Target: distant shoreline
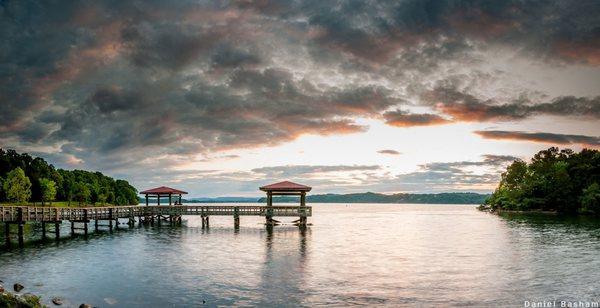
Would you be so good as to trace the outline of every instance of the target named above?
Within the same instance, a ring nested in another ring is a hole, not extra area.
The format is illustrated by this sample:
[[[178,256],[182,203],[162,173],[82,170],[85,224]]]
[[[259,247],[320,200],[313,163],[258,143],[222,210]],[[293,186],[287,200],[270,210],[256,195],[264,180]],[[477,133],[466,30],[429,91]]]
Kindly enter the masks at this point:
[[[386,204],[395,204],[399,203],[412,204],[482,204],[489,195],[488,194],[468,193],[448,193],[426,194],[411,194],[407,193],[391,194],[386,194],[368,192],[364,193],[344,194],[323,194],[307,195],[307,203],[363,203]],[[218,198],[192,198],[183,200],[184,203],[265,203],[267,198],[254,198],[220,197]],[[273,203],[295,203],[300,200],[296,197],[275,197]]]

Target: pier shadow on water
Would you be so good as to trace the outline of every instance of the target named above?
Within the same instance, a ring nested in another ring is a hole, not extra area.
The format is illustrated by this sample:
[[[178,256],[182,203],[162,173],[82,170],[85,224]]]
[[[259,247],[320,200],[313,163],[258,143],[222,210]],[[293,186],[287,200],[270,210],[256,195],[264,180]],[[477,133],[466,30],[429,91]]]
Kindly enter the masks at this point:
[[[310,237],[310,227],[301,229],[292,225],[269,227],[253,221],[240,228],[234,228],[229,221],[222,223],[217,219],[210,228],[201,228],[195,219],[191,219],[180,226],[154,226],[136,225],[130,229],[125,223],[111,232],[104,227],[97,233],[92,230],[86,238],[82,235],[69,236],[70,227],[63,226],[64,234],[58,242],[53,239],[39,240],[40,232],[32,225],[26,228],[25,235],[28,240],[23,248],[13,245],[12,249],[0,251],[0,278],[6,286],[18,282],[26,286],[26,291],[42,296],[45,303],[51,307],[50,299],[55,296],[63,298],[66,306],[78,306],[82,301],[98,306],[132,307],[165,306],[183,307],[203,305],[257,305],[277,302],[284,306],[301,305],[303,292],[304,266],[308,256],[308,244]]]

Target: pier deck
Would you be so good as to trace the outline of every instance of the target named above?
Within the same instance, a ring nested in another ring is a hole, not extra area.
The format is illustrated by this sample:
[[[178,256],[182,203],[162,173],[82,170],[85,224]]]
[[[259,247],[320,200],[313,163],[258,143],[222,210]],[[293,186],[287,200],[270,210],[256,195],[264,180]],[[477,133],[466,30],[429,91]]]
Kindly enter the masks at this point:
[[[59,207],[6,206],[0,206],[0,222],[5,222],[5,236],[6,244],[10,246],[10,224],[18,224],[18,236],[19,244],[23,246],[23,226],[27,223],[33,222],[42,223],[43,238],[47,232],[54,233],[58,240],[60,231],[59,225],[64,221],[69,221],[71,225],[71,233],[75,234],[75,229],[82,229],[87,236],[89,222],[94,221],[96,231],[98,227],[98,221],[107,221],[112,231],[113,221],[118,225],[118,219],[128,219],[129,224],[134,224],[137,217],[139,223],[147,223],[154,224],[155,220],[160,226],[161,221],[167,220],[171,223],[176,222],[181,222],[181,215],[196,215],[202,217],[202,227],[208,227],[210,216],[233,216],[235,228],[239,227],[240,216],[263,216],[268,218],[275,217],[299,217],[299,225],[306,225],[306,217],[312,216],[312,207],[308,206],[255,206],[191,205],[175,205],[173,206],[118,206],[96,207],[75,207],[71,208]],[[56,228],[52,231],[46,231],[46,224],[54,224]],[[74,223],[83,223],[83,228],[76,228]]]

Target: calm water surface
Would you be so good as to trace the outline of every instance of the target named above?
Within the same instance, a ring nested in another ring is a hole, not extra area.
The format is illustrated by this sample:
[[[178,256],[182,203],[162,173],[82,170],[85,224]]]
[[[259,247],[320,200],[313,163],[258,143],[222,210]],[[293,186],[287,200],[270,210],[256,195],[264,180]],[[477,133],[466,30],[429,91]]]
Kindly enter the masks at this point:
[[[199,217],[186,216],[183,227],[125,227],[110,234],[105,231],[87,238],[65,239],[58,244],[51,242],[33,244],[24,249],[0,252],[0,279],[8,286],[17,281],[25,285],[27,291],[41,295],[46,303],[54,296],[62,297],[69,306],[85,302],[100,306],[124,307],[197,306],[204,301],[205,305],[313,306],[318,305],[346,306],[353,305],[408,306],[523,306],[523,301],[560,300],[600,301],[600,223],[591,219],[517,215],[501,217],[480,212],[468,205],[405,205],[359,204],[349,205],[315,204],[310,226],[304,231],[292,225],[277,226],[270,233],[262,224],[263,220],[256,217],[242,217],[240,231],[233,230],[233,217],[211,217],[210,230],[202,230]]]

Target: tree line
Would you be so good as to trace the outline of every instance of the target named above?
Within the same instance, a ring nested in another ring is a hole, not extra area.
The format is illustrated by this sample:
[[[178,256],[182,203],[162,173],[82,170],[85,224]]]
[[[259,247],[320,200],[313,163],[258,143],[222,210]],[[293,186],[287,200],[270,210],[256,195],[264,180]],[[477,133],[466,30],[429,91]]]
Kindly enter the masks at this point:
[[[561,150],[555,146],[535,154],[530,163],[519,160],[513,162],[502,175],[499,185],[493,194],[484,203],[492,209],[529,211],[533,210],[550,211],[555,211],[563,213],[584,213],[600,215],[600,150],[584,149],[578,153],[568,149]]]
[[[17,203],[23,203],[28,201],[45,203],[55,201],[65,201],[70,205],[75,202],[80,205],[87,204],[108,204],[121,205],[138,204],[137,190],[125,180],[116,180],[101,173],[81,170],[71,170],[57,169],[40,157],[33,157],[26,153],[20,154],[11,149],[5,150],[0,148],[0,201],[5,201]]]

